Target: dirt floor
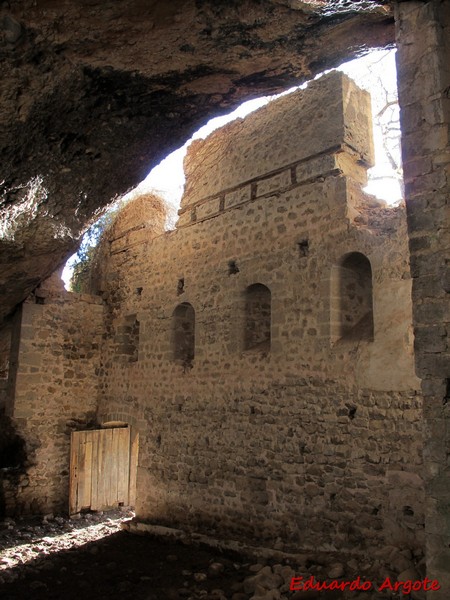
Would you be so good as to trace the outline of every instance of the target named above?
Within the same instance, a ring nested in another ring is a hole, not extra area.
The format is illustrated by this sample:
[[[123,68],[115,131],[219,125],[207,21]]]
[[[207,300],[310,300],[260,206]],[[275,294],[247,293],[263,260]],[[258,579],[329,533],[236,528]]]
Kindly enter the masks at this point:
[[[308,561],[306,573],[304,565],[266,563],[220,552],[131,534],[121,529],[121,522],[132,517],[131,513],[117,511],[105,514],[87,514],[76,520],[65,519],[61,517],[18,521],[8,519],[0,525],[0,599],[5,600],[31,599],[36,600],[62,599],[67,600],[126,600],[248,600],[254,598],[265,600],[303,600],[319,598],[333,600],[345,597],[360,600],[394,598],[393,594],[362,592],[344,593],[340,591],[317,592],[313,591],[289,592],[289,578],[303,568],[304,574],[320,574],[322,567],[313,561]],[[334,567],[336,575],[342,576],[339,565]],[[259,586],[252,581],[257,577]]]
[[[81,520],[71,521],[61,518],[45,522],[39,521],[7,522],[7,528],[0,531],[0,597],[4,600],[16,600],[24,598],[81,600],[127,598],[153,600],[195,597],[207,598],[200,591],[230,585],[240,569],[234,567],[232,561],[224,561],[224,572],[213,579],[206,574],[212,557],[210,553],[185,546],[153,540],[148,537],[136,536],[121,530],[120,523],[131,515],[118,513],[105,515],[86,515]]]

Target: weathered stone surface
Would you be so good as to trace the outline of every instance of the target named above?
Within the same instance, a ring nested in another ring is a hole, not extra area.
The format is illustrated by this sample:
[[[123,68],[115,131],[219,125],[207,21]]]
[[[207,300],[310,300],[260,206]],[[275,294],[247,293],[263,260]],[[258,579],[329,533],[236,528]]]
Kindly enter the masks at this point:
[[[264,565],[259,563],[255,563],[249,567],[249,571],[255,573],[259,572],[262,568],[263,570]]]
[[[344,78],[338,90],[329,86],[328,77],[323,77],[316,81],[310,82],[307,94],[298,94],[295,104],[290,97],[281,98],[268,109],[271,113],[271,118],[267,118],[267,111],[257,111],[244,120],[236,120],[224,127],[221,136],[210,136],[207,140],[195,142],[191,151],[186,157],[184,165],[187,180],[182,202],[182,210],[224,191],[235,190],[245,182],[251,182],[257,178],[256,197],[287,187],[291,184],[291,171],[285,167],[297,164],[302,165],[303,161],[341,147],[353,152],[360,162],[367,165],[373,164],[373,147],[372,136],[366,134],[371,128],[370,96],[356,86],[349,78]],[[225,145],[222,138],[226,135],[235,140],[232,147]],[[256,136],[264,136],[265,143],[255,144]],[[327,110],[318,110],[318,106],[325,101]],[[292,125],[289,131],[285,126],[286,121]]]
[[[327,577],[330,579],[338,579],[344,576],[344,565],[340,563],[334,563],[336,564],[331,565],[330,569],[327,572]]]
[[[206,529],[226,538],[249,540],[280,549],[351,549],[408,539],[415,548],[422,544],[421,433],[421,400],[413,372],[405,218],[402,209],[366,208],[359,183],[361,167],[352,147],[337,145],[328,150],[331,159],[323,163],[326,171],[318,179],[289,183],[281,178],[274,195],[247,198],[245,203],[227,208],[224,203],[216,217],[188,223],[172,232],[163,233],[164,213],[158,198],[143,198],[127,205],[107,232],[94,262],[92,290],[102,296],[76,296],[43,286],[23,306],[14,382],[9,409],[30,449],[34,448],[38,463],[27,471],[28,483],[15,492],[24,506],[46,513],[65,503],[69,434],[96,410],[100,422],[128,423],[140,435],[138,518],[202,533]],[[273,571],[266,565],[251,580],[252,592],[286,585],[290,571]],[[259,122],[267,124],[253,142],[275,147],[277,138],[269,122],[282,116],[273,102],[258,114]],[[343,75],[335,73],[325,77],[319,88],[340,97],[349,84]],[[309,94],[317,98],[317,87],[287,97],[296,107]],[[225,132],[213,133],[216,142],[234,146],[234,138]],[[358,137],[360,124],[354,119],[341,135]],[[316,156],[306,157],[301,137],[298,141],[302,164]],[[342,267],[350,252],[357,265]],[[363,226],[354,219],[354,213],[367,215]],[[367,315],[376,322],[372,331],[365,326]],[[68,398],[75,392],[81,398],[76,407]],[[292,163],[292,146],[286,150],[285,161]],[[43,459],[44,451],[53,459],[48,468]],[[403,480],[402,496],[397,495],[398,479]],[[402,297],[401,312],[392,297]],[[351,102],[359,102],[356,88]],[[289,119],[284,129],[293,131]]]
[[[253,596],[251,596],[250,600],[280,600],[281,594],[278,589],[269,589],[258,586],[257,590]]]
[[[78,14],[81,19],[73,19],[74,5],[66,3],[67,19],[55,7],[31,6],[18,2],[12,10],[8,3],[1,4],[2,52],[5,97],[0,118],[5,126],[0,131],[5,160],[5,191],[3,209],[6,216],[3,239],[4,258],[4,314],[60,260],[98,204],[103,204],[120,185],[128,186],[142,169],[135,164],[148,146],[140,134],[139,119],[156,131],[144,102],[150,75],[139,70],[144,52],[135,61],[141,86],[130,83],[131,77],[117,75],[127,73],[119,58],[133,51],[123,43],[127,28],[99,42],[91,34],[108,13],[124,6],[120,3],[105,8],[106,13]],[[424,408],[427,435],[437,431],[439,438],[430,437],[426,449],[430,499],[428,510],[428,552],[430,570],[448,584],[449,541],[448,504],[448,459],[445,454],[448,416],[448,349],[442,350],[443,336],[430,335],[431,329],[440,328],[449,323],[446,275],[448,264],[448,211],[447,180],[442,172],[448,169],[448,69],[448,3],[430,2],[402,2],[397,14],[402,119],[408,217],[414,282],[415,323],[419,336],[417,365],[427,396]],[[223,91],[220,99],[208,90],[196,93],[187,80],[201,84],[205,73],[191,72],[183,80],[183,84],[157,81],[167,91],[176,88],[173,106],[179,107],[179,89],[192,101],[185,125],[188,132],[198,117],[212,107],[236,100],[240,93],[251,93],[255,79],[239,79],[234,92]],[[313,31],[339,36],[356,20],[336,16],[321,24],[309,3],[300,3],[304,14],[313,15]],[[131,164],[126,163],[120,184],[117,172],[118,139],[125,128],[122,118],[132,121]],[[370,217],[351,206],[346,213],[352,226],[371,227]],[[257,483],[250,500],[267,503],[276,490],[263,490]],[[285,81],[270,78],[275,71],[260,75],[261,88],[281,86]],[[379,472],[384,461],[370,451],[370,477]],[[420,409],[411,395],[398,406],[397,416],[412,408]],[[149,145],[154,154],[169,145],[163,134]],[[373,431],[380,431],[388,413],[380,405],[380,419],[374,420]],[[219,19],[226,9],[206,5],[202,8]],[[280,222],[274,231],[277,238],[289,232],[289,224]],[[132,89],[142,111],[135,110],[124,89]],[[294,73],[284,63],[277,74],[283,79]],[[81,23],[86,36],[82,43],[76,42],[79,29],[72,24]],[[80,200],[76,216],[68,207],[73,197]],[[221,82],[208,74],[205,82],[219,89]],[[158,114],[168,132],[169,111]],[[197,483],[204,486],[210,476],[206,472],[198,476]],[[103,170],[87,168],[104,157]],[[263,414],[253,402],[248,408],[251,415]],[[36,371],[29,377],[34,386],[42,379]],[[311,338],[325,327],[307,327]],[[286,463],[284,472],[294,474],[296,467]],[[111,55],[117,56],[118,63],[108,70]],[[122,41],[121,48],[112,54],[115,39]],[[255,66],[240,56],[251,74]],[[152,95],[153,107],[165,104]],[[194,254],[201,248],[201,243],[189,246]],[[242,199],[230,196],[230,204],[237,205]],[[295,55],[300,62],[305,57],[296,47]],[[264,50],[255,64],[265,64]],[[321,497],[308,483],[312,498]],[[374,12],[370,19],[378,23],[380,12]],[[227,348],[237,348],[236,340],[229,340]],[[230,35],[229,29],[221,38],[223,45]],[[411,517],[409,505],[404,507],[405,517]],[[310,71],[318,70],[318,63],[308,65]],[[390,398],[379,398],[380,404],[389,404]],[[364,514],[362,519],[366,524],[373,518]],[[86,142],[95,141],[94,153]],[[39,362],[39,357],[30,355],[30,361]],[[97,51],[104,42],[104,56]],[[291,52],[295,35],[287,45]],[[359,502],[349,499],[349,505],[357,506]],[[73,108],[80,106],[80,119]],[[31,333],[24,327],[24,340]],[[104,130],[94,130],[100,121]],[[230,499],[237,492],[228,489]],[[277,60],[277,50],[269,55]],[[81,87],[89,91],[85,98]],[[280,19],[283,25],[291,19]],[[361,36],[368,34],[363,26]],[[92,29],[85,24],[91,19]],[[283,346],[278,341],[272,348]]]
[[[244,593],[238,592],[237,592],[232,595],[231,600],[248,600],[248,595]]]
[[[17,317],[17,325],[22,329],[23,336],[17,339],[11,356],[10,381],[13,386],[6,405],[7,414],[14,417],[13,422],[25,443],[21,449],[23,469],[18,482],[14,471],[4,474],[4,502],[8,511],[15,514],[28,513],[44,514],[50,511],[67,511],[69,472],[67,458],[71,431],[89,426],[95,420],[103,317],[102,301],[99,297],[71,294],[55,290],[54,283],[50,282],[49,289],[39,289],[40,295],[33,295],[22,307]],[[64,322],[64,332],[60,327]]]
[[[315,599],[320,597],[320,593],[314,590],[307,590],[305,591],[297,591],[291,596],[291,600],[315,600]]]
[[[208,568],[208,577],[213,578],[219,576],[224,570],[224,566],[222,563],[218,562],[213,562]]]
[[[352,149],[330,148],[330,161],[323,160],[325,172],[320,178],[288,184],[281,178],[273,196],[242,197],[241,205],[221,205],[218,215],[199,221],[190,220],[175,231],[163,235],[157,228],[133,229],[126,207],[120,223],[112,227],[101,246],[92,291],[101,291],[107,305],[99,399],[99,418],[103,421],[126,421],[140,430],[138,518],[195,531],[211,530],[224,538],[252,540],[281,549],[287,547],[356,548],[369,543],[373,547],[408,538],[415,547],[422,543],[423,525],[421,477],[421,399],[413,370],[406,230],[403,209],[367,208],[360,188],[361,168]],[[339,327],[342,258],[355,250],[370,258],[375,325],[372,337],[362,326],[346,339]],[[247,287],[257,283],[270,289],[272,304],[268,336],[251,349],[245,345]],[[137,361],[123,360],[118,339],[130,314],[140,322]],[[190,340],[190,354],[184,361],[174,352],[180,329],[173,316],[190,303],[196,322],[181,321],[196,334]],[[263,109],[257,119],[267,125],[253,144],[277,145],[269,120],[282,117],[274,104]],[[324,78],[329,96],[347,80],[335,73]],[[225,132],[214,132],[212,143],[234,146],[234,138]],[[354,219],[355,212],[366,216],[363,226]],[[298,138],[303,164],[307,163],[302,140]],[[194,165],[199,145],[192,147],[190,159]],[[290,96],[293,104],[308,90]],[[285,161],[293,161],[290,148]]]
[[[450,59],[450,3],[434,1],[424,2],[412,2],[399,5],[397,13],[397,33],[399,76],[399,100],[401,108],[402,142],[403,163],[406,175],[405,188],[412,267],[416,362],[417,373],[423,379],[426,442],[424,450],[425,464],[424,474],[427,484],[426,528],[427,532],[427,576],[439,580],[441,590],[430,592],[436,600],[446,600],[450,586],[450,521],[449,517],[450,469],[448,455],[450,429],[449,424],[450,305],[448,293],[447,276],[450,259],[450,209],[448,203],[450,195],[448,171],[450,138],[450,107],[449,103],[450,75],[448,67]]]
[[[0,263],[1,320],[44,278],[50,275],[75,248],[81,232],[101,208],[144,178],[148,171],[211,116],[227,111],[244,99],[282,90],[372,46],[383,46],[393,41],[393,19],[385,1],[370,3],[352,2],[312,5],[250,0],[234,3],[184,1],[143,3],[139,0],[108,2],[39,2],[19,1],[0,5],[0,56],[2,77],[0,119],[0,148],[2,159],[0,170],[1,226]]]

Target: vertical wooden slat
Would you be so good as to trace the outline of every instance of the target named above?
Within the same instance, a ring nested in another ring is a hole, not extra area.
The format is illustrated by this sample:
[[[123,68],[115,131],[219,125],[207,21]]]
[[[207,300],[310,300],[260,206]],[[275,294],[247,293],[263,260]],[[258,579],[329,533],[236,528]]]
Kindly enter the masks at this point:
[[[99,436],[97,435],[93,438],[92,449],[92,458],[91,481],[91,504],[90,508],[93,510],[98,510],[99,503],[98,500],[98,490],[99,486],[98,477],[99,446]]]
[[[95,473],[96,488],[95,495],[95,505],[91,505],[93,510],[101,510],[104,506],[103,496],[104,480],[104,432],[98,430],[96,440],[97,455],[97,459],[93,466],[93,470]]]
[[[108,439],[110,434],[110,430],[101,430],[99,437],[98,476],[98,506],[97,510],[107,508],[107,489],[109,485],[109,476],[107,460],[108,456]]]
[[[136,500],[137,467],[138,463],[139,443],[139,435],[136,431],[132,436],[130,431],[131,442],[130,447],[129,470],[129,476],[128,497],[127,504],[131,506],[135,506]]]
[[[77,443],[78,441],[75,432],[72,432],[71,437],[70,462],[69,489],[69,514],[71,515],[77,513],[77,494],[78,472],[78,450]]]
[[[84,432],[84,446],[85,444],[84,453],[84,491],[82,499],[82,506],[79,508],[91,508],[91,496],[92,490],[91,491],[92,472],[92,458],[93,436],[89,434],[93,432]]]
[[[102,454],[101,473],[100,475],[102,484],[101,489],[102,492],[101,497],[101,503],[104,508],[108,508],[112,505],[110,504],[111,490],[111,474],[113,458],[112,456],[112,445],[113,429],[102,431]]]
[[[130,428],[117,430],[119,433],[118,442],[117,462],[118,478],[117,502],[125,505],[129,505],[129,480],[130,458]]]
[[[88,485],[86,486],[86,437],[85,432],[77,432],[77,436],[78,442],[77,446],[78,454],[78,470],[77,493],[77,508],[76,512],[78,512],[85,507],[85,492],[87,487],[90,487],[88,481]]]
[[[118,496],[119,480],[119,474],[120,452],[120,429],[112,429],[112,448],[111,455],[112,453],[111,471],[110,502],[116,507],[120,501]]]

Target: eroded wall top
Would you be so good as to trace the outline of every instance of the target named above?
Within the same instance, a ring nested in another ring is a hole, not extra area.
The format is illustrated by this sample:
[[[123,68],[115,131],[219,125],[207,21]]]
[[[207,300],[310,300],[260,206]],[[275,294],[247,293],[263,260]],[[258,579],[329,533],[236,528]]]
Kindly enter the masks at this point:
[[[374,159],[370,98],[368,93],[358,88],[352,80],[340,72],[333,72],[310,83],[306,89],[298,91],[269,104],[243,119],[239,119],[210,135],[207,139],[194,142],[189,148],[184,165],[186,176],[185,192],[182,201],[182,209],[223,191],[227,191],[244,183],[315,156],[330,152],[344,150],[354,156],[356,160],[368,166],[373,165]]]

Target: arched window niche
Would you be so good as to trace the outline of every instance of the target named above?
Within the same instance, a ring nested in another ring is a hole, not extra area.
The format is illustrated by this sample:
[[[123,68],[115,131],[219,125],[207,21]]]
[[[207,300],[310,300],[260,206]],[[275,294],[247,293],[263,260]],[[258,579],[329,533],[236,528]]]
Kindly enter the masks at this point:
[[[195,311],[193,307],[190,303],[185,302],[178,305],[173,312],[172,317],[172,351],[174,360],[186,366],[192,366],[195,354]]]
[[[352,252],[343,256],[337,265],[332,268],[331,283],[331,338],[334,343],[340,340],[357,341],[374,341],[373,300],[372,269],[369,259],[363,254],[359,252]]]
[[[266,352],[270,351],[271,341],[271,290],[266,286],[258,282],[247,287],[245,294],[245,317],[244,340],[244,350],[252,350],[262,352]]]

